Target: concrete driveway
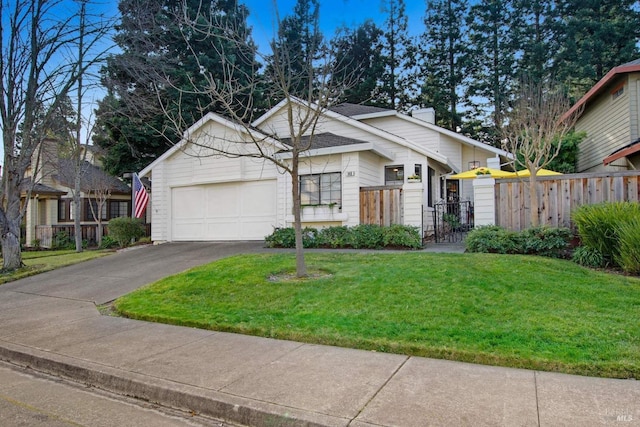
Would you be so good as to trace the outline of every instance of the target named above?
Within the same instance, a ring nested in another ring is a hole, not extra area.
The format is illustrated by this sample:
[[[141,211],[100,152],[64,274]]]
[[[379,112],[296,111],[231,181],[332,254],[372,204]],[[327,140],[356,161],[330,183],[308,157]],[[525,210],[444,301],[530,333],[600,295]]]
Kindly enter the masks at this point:
[[[248,253],[266,251],[263,242],[227,242],[221,243],[199,242],[173,243],[151,246],[134,247],[109,256],[73,265],[0,286],[0,291],[16,291],[38,295],[94,302],[96,304],[105,304],[146,284],[151,283],[169,275],[175,274],[196,266],[241,253]]]

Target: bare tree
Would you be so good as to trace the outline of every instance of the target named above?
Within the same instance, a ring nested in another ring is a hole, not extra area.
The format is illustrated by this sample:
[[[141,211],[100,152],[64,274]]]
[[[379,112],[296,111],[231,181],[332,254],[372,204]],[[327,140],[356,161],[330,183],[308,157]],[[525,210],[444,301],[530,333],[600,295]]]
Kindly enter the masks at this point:
[[[562,141],[564,136],[571,131],[580,115],[580,110],[570,111],[571,103],[565,93],[560,86],[549,82],[534,82],[528,79],[522,79],[520,85],[519,97],[508,116],[508,123],[503,129],[503,149],[512,154],[517,169],[525,168],[530,172],[529,181],[529,189],[531,216],[531,226],[539,226],[539,207],[537,189],[537,174],[559,155],[562,149]]]
[[[222,58],[223,75],[222,79],[207,70],[207,64],[197,61],[199,78],[204,77],[206,83],[203,87],[193,84],[187,89],[179,88],[168,77],[158,83],[158,89],[169,86],[185,95],[205,95],[211,103],[203,109],[214,107],[235,125],[238,135],[208,135],[200,131],[195,136],[185,132],[193,123],[186,123],[180,113],[181,96],[160,103],[164,114],[172,125],[172,134],[183,134],[190,147],[201,149],[193,155],[259,158],[271,162],[291,177],[294,223],[296,246],[296,275],[303,278],[307,273],[303,249],[301,218],[301,201],[299,175],[301,156],[312,147],[317,127],[324,112],[338,97],[341,92],[355,83],[355,78],[342,76],[339,85],[333,78],[338,66],[324,45],[317,45],[311,53],[305,55],[302,68],[300,57],[282,31],[278,31],[276,38],[271,44],[272,54],[262,59],[269,64],[264,75],[260,75],[254,57],[260,55],[245,27],[234,27],[234,22],[202,8],[195,17],[183,4],[182,13],[176,17],[192,58],[198,59],[198,53],[188,41],[197,39],[201,49],[203,40],[210,41],[209,47]],[[250,123],[255,111],[254,96],[260,90],[265,90],[269,99],[285,100],[287,127],[286,135],[253,128]],[[277,13],[277,8],[274,1],[276,23],[280,29],[283,23]],[[317,14],[311,25],[318,27]],[[293,73],[293,60],[298,71]],[[318,32],[317,27],[307,32]]]
[[[101,174],[93,174],[87,181],[87,188],[86,192],[92,217],[97,224],[96,242],[99,247],[102,243],[102,239],[104,227],[103,220],[103,214],[106,210],[108,205],[108,201],[112,193],[112,185],[109,179],[106,179],[106,176]]]

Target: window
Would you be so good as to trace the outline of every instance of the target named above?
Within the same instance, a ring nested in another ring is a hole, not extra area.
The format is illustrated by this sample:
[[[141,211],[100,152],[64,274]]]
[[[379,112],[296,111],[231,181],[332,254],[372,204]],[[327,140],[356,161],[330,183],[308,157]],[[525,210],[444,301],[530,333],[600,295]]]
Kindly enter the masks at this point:
[[[98,202],[95,200],[87,199],[85,205],[85,221],[95,221],[94,215],[98,216]],[[103,203],[101,207],[100,218],[102,220],[107,220],[107,204]]]
[[[300,176],[301,204],[306,205],[335,204],[341,207],[341,173],[333,173],[306,175]]]
[[[422,178],[422,165],[420,164],[415,164],[414,167],[414,176],[419,177],[417,178]]]
[[[397,165],[393,166],[385,166],[385,185],[400,185],[404,184],[404,167],[401,165]]]
[[[69,204],[69,200],[62,199],[58,199],[58,222],[66,222],[70,220]]]
[[[612,92],[611,90],[612,100],[614,100],[618,98],[624,94],[624,84],[623,84],[614,89]]]
[[[436,171],[430,167],[428,167],[427,185],[428,191],[428,205],[429,207],[433,207],[434,203],[434,185],[436,177]]]
[[[109,219],[120,217],[124,217],[129,216],[129,202],[125,201],[110,201],[109,206]]]

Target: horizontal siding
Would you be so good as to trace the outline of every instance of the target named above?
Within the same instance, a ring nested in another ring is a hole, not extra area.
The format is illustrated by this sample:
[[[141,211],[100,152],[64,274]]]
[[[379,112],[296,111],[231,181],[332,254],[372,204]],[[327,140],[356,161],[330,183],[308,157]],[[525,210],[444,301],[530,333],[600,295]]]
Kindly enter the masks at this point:
[[[630,75],[629,89],[630,103],[630,114],[631,120],[630,127],[631,141],[634,141],[640,138],[640,73]]]
[[[617,149],[631,143],[630,124],[630,87],[628,81],[624,88],[624,94],[616,99],[612,99],[609,88],[599,97],[595,103],[589,106],[576,125],[576,130],[586,132],[586,137],[580,145],[580,149],[578,161],[578,170],[582,171],[592,169],[602,163],[603,159]]]
[[[393,117],[372,118],[360,121],[398,136],[402,137],[430,150],[437,152],[440,150],[441,139],[441,134],[435,131],[411,122]]]

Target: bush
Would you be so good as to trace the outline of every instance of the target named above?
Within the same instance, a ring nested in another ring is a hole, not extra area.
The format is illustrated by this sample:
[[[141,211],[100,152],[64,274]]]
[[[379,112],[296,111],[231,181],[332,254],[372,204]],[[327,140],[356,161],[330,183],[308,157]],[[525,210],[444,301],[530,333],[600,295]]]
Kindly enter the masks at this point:
[[[519,253],[523,250],[518,238],[518,233],[510,231],[498,226],[493,225],[477,227],[470,231],[465,240],[466,251],[471,252],[510,254]]]
[[[608,203],[581,206],[573,213],[572,218],[576,226],[583,245],[590,248],[595,249],[601,253],[607,262],[618,262],[620,255],[620,240],[619,227],[623,224],[630,222],[632,219],[640,217],[640,204],[631,202],[622,202]]]
[[[554,257],[562,257],[572,237],[571,231],[566,228],[555,228],[543,226],[526,229],[520,232],[509,231],[501,227],[492,225],[477,227],[469,233],[465,240],[465,244],[467,252],[475,252],[509,254],[524,254]]]
[[[118,242],[112,237],[108,235],[102,237],[101,243],[99,247],[101,249],[109,249],[114,248],[118,246]]]
[[[422,248],[422,240],[419,229],[418,227],[401,225],[393,225],[384,229],[384,247],[397,247],[417,249]]]
[[[370,224],[362,224],[353,227],[351,233],[351,246],[356,249],[380,249],[384,247],[384,230],[381,226]]]
[[[603,256],[597,249],[584,246],[580,246],[575,249],[572,256],[572,261],[580,265],[587,267],[598,268],[606,266],[605,261]]]
[[[321,229],[318,237],[319,239],[318,246],[332,248],[346,248],[351,246],[351,229],[346,226],[334,226]]]
[[[618,225],[617,230],[619,237],[619,253],[614,261],[627,273],[634,274],[640,274],[640,217],[634,217],[628,221]]]
[[[115,240],[121,248],[128,246],[133,241],[145,235],[145,229],[140,219],[125,217],[118,217],[120,218],[115,218],[109,221],[108,228],[109,232],[109,236]]]
[[[554,228],[546,226],[538,226],[521,231],[521,243],[523,246],[522,250],[524,254],[533,254],[550,257],[563,257],[573,236],[571,230],[567,228]]]
[[[59,231],[54,235],[52,239],[51,248],[55,250],[65,249],[70,250],[75,249],[75,243],[74,239],[70,234],[65,231]]]
[[[386,247],[396,247],[416,249],[422,246],[420,233],[417,227],[394,225],[390,227],[383,227],[375,225],[359,225],[351,228],[344,226],[327,227],[323,229],[307,228],[303,229],[303,247],[308,248],[320,247],[333,248],[380,249]],[[273,233],[265,237],[266,247],[279,248],[295,248],[295,233],[293,228],[276,228]]]

